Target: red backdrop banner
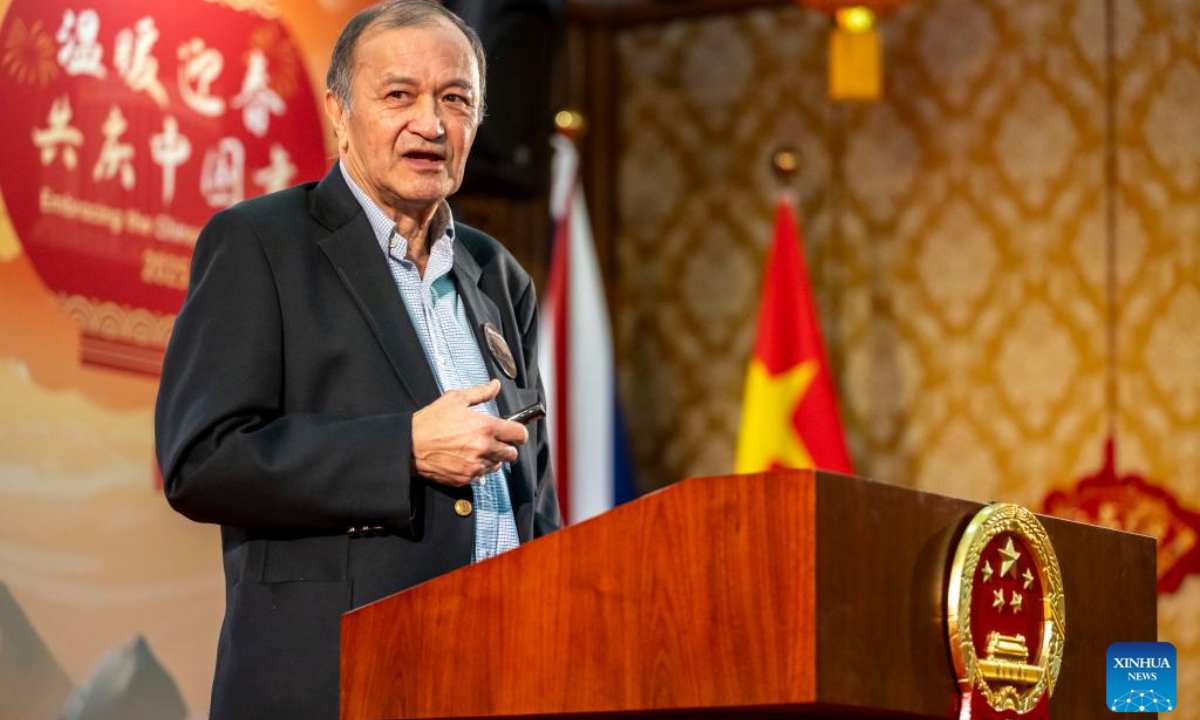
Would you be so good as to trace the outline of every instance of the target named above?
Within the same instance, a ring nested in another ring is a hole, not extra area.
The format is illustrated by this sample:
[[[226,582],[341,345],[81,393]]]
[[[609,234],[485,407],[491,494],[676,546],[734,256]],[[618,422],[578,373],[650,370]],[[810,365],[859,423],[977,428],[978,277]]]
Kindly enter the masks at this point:
[[[0,130],[7,139],[0,184],[17,236],[44,283],[82,332],[84,361],[157,374],[173,320],[186,290],[191,254],[198,232],[212,214],[239,201],[320,176],[326,164],[316,97],[303,67],[302,55],[279,20],[204,0],[94,0],[83,5],[64,0],[14,0],[0,30],[0,95],[11,100],[0,118]]]

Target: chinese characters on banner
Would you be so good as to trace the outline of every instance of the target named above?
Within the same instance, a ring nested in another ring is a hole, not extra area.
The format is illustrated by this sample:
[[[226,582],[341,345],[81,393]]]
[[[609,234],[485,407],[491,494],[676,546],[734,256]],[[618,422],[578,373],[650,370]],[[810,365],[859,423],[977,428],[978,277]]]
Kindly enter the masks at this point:
[[[173,319],[186,291],[191,254],[199,230],[215,212],[245,199],[321,177],[326,162],[315,96],[294,43],[278,20],[203,0],[176,0],[168,5],[146,0],[13,0],[0,31],[0,93],[11,100],[0,120],[5,137],[16,138],[0,170],[0,187],[19,239],[40,276],[82,331],[84,361],[156,374]]]

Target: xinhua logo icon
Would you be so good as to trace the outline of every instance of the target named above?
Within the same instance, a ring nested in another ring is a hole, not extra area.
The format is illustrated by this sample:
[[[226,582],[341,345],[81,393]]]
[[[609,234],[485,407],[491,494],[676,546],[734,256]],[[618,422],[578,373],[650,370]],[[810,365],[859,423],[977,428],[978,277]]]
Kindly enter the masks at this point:
[[[1107,653],[1107,704],[1110,710],[1117,712],[1171,712],[1175,709],[1176,693],[1176,649],[1170,642],[1117,642],[1109,646]]]

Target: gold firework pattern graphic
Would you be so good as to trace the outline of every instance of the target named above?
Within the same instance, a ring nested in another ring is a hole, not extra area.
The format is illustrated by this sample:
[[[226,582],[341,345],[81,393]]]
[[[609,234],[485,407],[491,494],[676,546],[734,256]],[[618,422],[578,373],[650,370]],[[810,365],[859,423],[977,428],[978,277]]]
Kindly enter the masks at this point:
[[[10,75],[20,83],[43,88],[57,75],[58,69],[54,59],[54,43],[49,34],[44,31],[40,20],[29,27],[19,18],[15,18],[11,28],[4,42],[3,56],[0,62]]]
[[[298,75],[302,69],[293,44],[288,40],[282,27],[278,22],[271,22],[260,27],[251,34],[250,43],[253,48],[261,50],[267,58],[270,76],[269,85],[281,98],[289,99],[297,92],[299,80]]]

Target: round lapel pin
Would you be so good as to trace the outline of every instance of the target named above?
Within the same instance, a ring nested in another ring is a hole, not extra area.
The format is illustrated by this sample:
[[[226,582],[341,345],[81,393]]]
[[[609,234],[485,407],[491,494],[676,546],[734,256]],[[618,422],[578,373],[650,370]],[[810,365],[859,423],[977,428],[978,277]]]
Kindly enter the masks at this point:
[[[484,324],[484,332],[490,352],[502,371],[511,379],[516,379],[516,367],[514,358],[510,349],[502,334],[490,321]]]

